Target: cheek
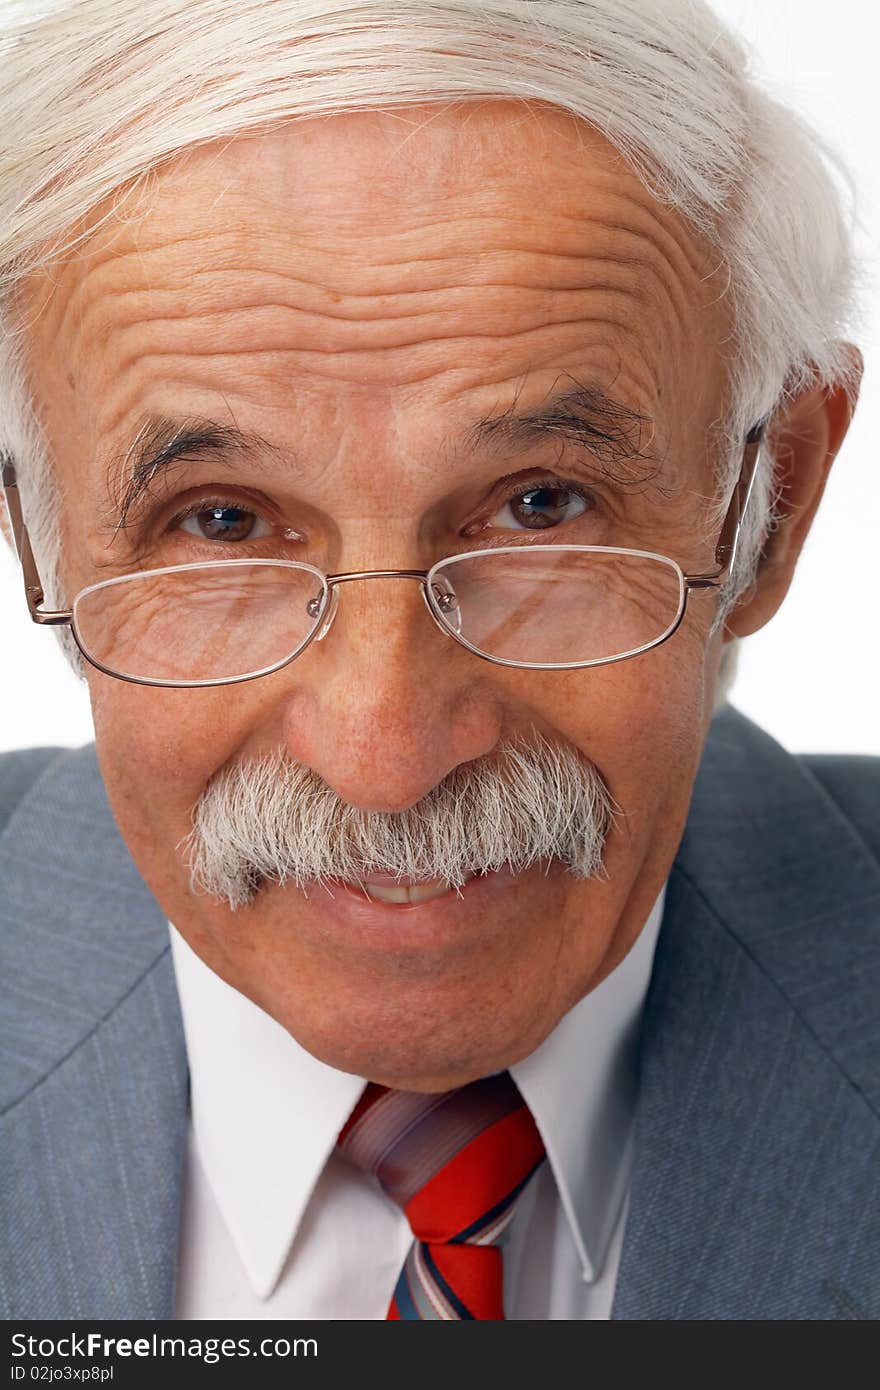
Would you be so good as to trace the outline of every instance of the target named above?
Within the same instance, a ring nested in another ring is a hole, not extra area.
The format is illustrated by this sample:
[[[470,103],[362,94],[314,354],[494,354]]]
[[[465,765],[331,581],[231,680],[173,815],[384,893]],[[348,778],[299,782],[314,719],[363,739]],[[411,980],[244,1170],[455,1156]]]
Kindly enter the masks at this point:
[[[553,731],[576,746],[596,766],[625,815],[624,829],[632,833],[656,820],[661,813],[681,814],[688,801],[705,734],[707,692],[704,685],[704,648],[701,634],[681,628],[666,643],[638,657],[601,667],[554,674],[543,679],[540,691],[532,690],[531,707]]]
[[[230,688],[166,690],[123,683],[97,673],[89,680],[97,752],[112,809],[125,839],[139,860],[155,865],[188,829],[192,807],[210,777],[224,764],[240,755],[242,743],[254,725],[254,716],[245,700],[230,697]]]

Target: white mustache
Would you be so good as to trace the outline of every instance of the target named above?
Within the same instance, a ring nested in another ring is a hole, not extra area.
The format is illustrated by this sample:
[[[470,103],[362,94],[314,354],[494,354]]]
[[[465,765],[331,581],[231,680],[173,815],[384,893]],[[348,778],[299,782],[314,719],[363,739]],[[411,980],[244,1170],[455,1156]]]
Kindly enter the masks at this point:
[[[457,767],[416,804],[400,812],[365,811],[345,802],[311,769],[289,759],[282,750],[222,770],[207,785],[193,808],[193,829],[178,846],[189,863],[191,888],[227,901],[232,909],[250,904],[264,882],[293,883],[299,888],[336,879],[354,884],[369,879],[371,871],[413,881],[444,880],[459,890],[470,877],[506,867],[515,874],[544,861],[558,860],[576,877],[606,876],[601,853],[618,808],[598,771],[571,746],[552,743],[539,734],[531,742],[514,742],[498,752]]]

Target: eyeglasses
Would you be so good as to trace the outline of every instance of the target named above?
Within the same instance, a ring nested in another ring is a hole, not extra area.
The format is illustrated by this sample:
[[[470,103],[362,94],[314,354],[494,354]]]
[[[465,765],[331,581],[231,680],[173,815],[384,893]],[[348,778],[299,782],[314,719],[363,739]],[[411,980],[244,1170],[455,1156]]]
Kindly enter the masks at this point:
[[[687,576],[673,559],[653,552],[616,547],[533,543],[481,549],[445,557],[426,570],[379,570],[328,575],[306,562],[263,559],[233,559],[164,567],[106,579],[81,589],[69,610],[43,611],[44,594],[21,512],[14,464],[3,463],[2,480],[15,543],[23,568],[26,597],[32,621],[42,625],[69,624],[84,659],[106,674],[136,684],[177,687],[225,685],[252,679],[280,670],[328,634],[338,607],[340,586],[357,580],[411,579],[419,581],[425,605],[439,630],[477,656],[497,665],[540,670],[569,670],[618,662],[652,649],[672,636],[683,620],[690,591],[717,588],[734,564],[742,520],[752,490],[764,421],[747,435],[742,471],[731,499],[715,553],[717,572]]]

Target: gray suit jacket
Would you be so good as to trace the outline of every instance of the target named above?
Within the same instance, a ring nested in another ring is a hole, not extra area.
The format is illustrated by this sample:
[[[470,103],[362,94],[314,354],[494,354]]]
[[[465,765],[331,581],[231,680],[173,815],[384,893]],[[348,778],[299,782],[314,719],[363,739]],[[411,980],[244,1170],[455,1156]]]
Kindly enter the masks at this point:
[[[830,1319],[880,1316],[880,1003],[880,758],[793,756],[728,705],[713,721],[669,888],[642,1033],[637,1162],[613,1316],[620,1319]],[[39,749],[0,758],[0,910],[2,954],[0,1107],[4,1113],[0,1173],[0,1307],[5,1318],[167,1318],[172,1315],[187,1101],[187,1062],[164,914],[140,878],[110,813],[93,745],[77,750]]]

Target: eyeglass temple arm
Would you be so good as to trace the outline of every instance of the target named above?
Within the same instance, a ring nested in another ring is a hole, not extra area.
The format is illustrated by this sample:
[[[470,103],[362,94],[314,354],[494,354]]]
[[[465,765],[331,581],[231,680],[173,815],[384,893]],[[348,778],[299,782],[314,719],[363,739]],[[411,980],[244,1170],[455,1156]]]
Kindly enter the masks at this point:
[[[26,599],[30,616],[35,623],[42,625],[59,625],[69,622],[72,615],[71,610],[55,611],[40,610],[39,606],[44,600],[44,592],[23,518],[15,467],[8,457],[3,457],[0,474],[14,545],[22,567]]]
[[[757,464],[767,419],[758,422],[751,430],[746,437],[743,463],[738,481],[734,489],[715,552],[715,559],[718,569],[715,574],[686,576],[688,588],[702,588],[719,587],[722,576],[732,569],[737,552],[741,523],[747,507],[756,475]]]

